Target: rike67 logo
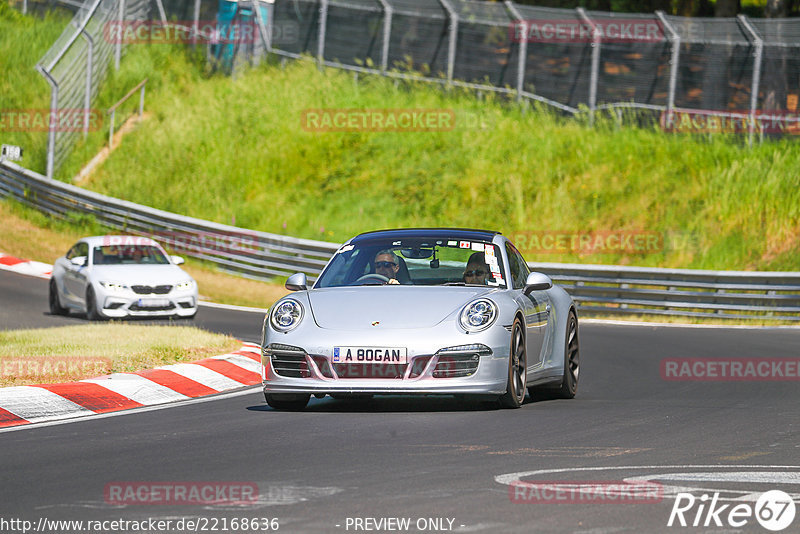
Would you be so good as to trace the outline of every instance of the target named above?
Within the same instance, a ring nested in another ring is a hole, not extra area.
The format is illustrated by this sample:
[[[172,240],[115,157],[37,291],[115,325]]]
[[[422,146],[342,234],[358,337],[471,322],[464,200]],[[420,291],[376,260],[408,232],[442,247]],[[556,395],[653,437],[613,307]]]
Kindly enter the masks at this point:
[[[796,506],[790,495],[780,490],[771,490],[762,494],[754,504],[750,503],[733,504],[733,503],[720,504],[720,493],[715,493],[711,496],[704,494],[698,498],[690,493],[677,493],[668,521],[666,526],[695,527],[727,527],[740,528],[753,523],[753,519],[764,528],[774,532],[782,531],[792,524],[796,513]]]

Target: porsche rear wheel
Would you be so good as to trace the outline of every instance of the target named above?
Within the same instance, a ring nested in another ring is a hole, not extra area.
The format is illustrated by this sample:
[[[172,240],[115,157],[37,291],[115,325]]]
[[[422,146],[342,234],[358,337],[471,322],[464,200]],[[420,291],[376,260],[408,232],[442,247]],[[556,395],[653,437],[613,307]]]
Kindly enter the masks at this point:
[[[277,410],[292,411],[301,411],[306,407],[310,399],[310,395],[296,394],[265,394],[265,398],[268,405],[272,408]]]
[[[580,366],[580,354],[577,317],[574,311],[570,310],[567,326],[567,335],[565,345],[565,352],[564,371],[561,385],[556,394],[559,398],[570,399],[574,398],[577,391]]]
[[[51,278],[49,286],[49,307],[51,315],[67,315],[69,310],[61,306],[59,298],[58,293],[56,282],[53,278],[52,280]]]
[[[526,393],[526,375],[527,371],[526,358],[525,333],[521,322],[518,317],[514,322],[512,327],[508,371],[507,391],[499,400],[502,407],[507,408],[518,408],[523,404]]]

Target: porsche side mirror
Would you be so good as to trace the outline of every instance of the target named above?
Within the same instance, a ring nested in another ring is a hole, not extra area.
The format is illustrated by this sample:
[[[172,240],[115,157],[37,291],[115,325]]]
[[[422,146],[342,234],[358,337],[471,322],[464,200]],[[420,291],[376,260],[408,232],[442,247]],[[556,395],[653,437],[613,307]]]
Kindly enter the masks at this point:
[[[550,289],[553,285],[552,279],[548,276],[542,273],[536,272],[531,272],[527,277],[524,290],[524,294],[528,294],[533,291],[537,291]]]
[[[83,267],[87,265],[87,256],[76,256],[72,258],[71,257],[70,261],[73,265],[79,267]]]
[[[180,265],[185,263],[185,261],[183,257],[175,255],[173,255],[172,257],[171,255],[172,262],[176,265]]]
[[[285,289],[292,291],[307,290],[307,278],[305,273],[300,272],[292,275],[288,278],[285,284]]]

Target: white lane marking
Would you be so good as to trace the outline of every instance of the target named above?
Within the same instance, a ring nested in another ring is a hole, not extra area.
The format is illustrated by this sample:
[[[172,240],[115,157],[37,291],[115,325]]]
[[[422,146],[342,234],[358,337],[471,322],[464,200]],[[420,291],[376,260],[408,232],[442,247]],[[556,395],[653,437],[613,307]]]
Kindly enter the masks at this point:
[[[252,307],[232,305],[228,304],[222,304],[216,303],[209,301],[198,301],[198,305],[213,308],[225,309],[237,311],[265,314],[269,311],[268,309]]]
[[[157,404],[187,399],[188,397],[139,375],[127,373],[116,373],[103,377],[81,380],[81,382],[88,382],[97,384],[143,405]]]
[[[8,432],[12,432],[30,430],[46,427],[89,421],[112,417],[117,417],[167,409],[194,404],[210,402],[259,393],[260,385],[232,392],[199,398],[189,399],[161,405],[147,406],[114,412],[87,415],[65,420],[50,421],[4,428],[0,428],[0,434]],[[259,395],[261,400],[259,404],[263,404],[263,396]]]
[[[261,373],[261,364],[253,359],[240,355],[228,354],[230,355],[221,355],[210,358],[228,362],[246,370],[256,373]]]
[[[76,417],[84,415],[93,414],[94,412],[46,389],[29,386],[16,386],[0,389],[0,407],[18,416],[31,422],[35,422],[52,419],[54,417]]]
[[[521,482],[523,478],[539,475],[562,473],[632,470],[657,470],[657,474],[652,474],[627,477],[622,480],[634,482],[656,482],[663,479],[680,481],[701,482],[717,482],[800,485],[800,466],[764,465],[718,465],[682,465],[593,467],[549,469],[510,473],[495,476],[495,481],[501,484],[510,485]],[[679,486],[663,485],[663,497],[674,497],[681,492],[698,492],[711,493],[718,492],[728,494],[719,499],[725,501],[756,500],[764,490],[752,489],[704,488],[693,486]],[[725,471],[693,473],[663,473],[664,469],[722,469]],[[755,469],[755,472],[732,471],[736,469]],[[800,498],[800,493],[793,493],[791,498]],[[766,469],[781,470],[776,472],[764,471]],[[796,470],[788,474],[785,470]],[[728,497],[727,495],[739,495],[735,497]]]
[[[183,364],[174,364],[156,368],[174,372],[217,391],[223,391],[240,387],[246,385],[204,366],[190,363]]]

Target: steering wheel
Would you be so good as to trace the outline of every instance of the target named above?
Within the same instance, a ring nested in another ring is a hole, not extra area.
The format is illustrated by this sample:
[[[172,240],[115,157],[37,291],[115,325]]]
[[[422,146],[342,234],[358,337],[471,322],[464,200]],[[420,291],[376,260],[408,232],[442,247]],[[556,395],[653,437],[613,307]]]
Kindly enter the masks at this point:
[[[368,273],[358,278],[354,283],[357,283],[368,280],[376,280],[381,282],[386,285],[389,281],[389,278],[380,274],[376,273]]]

